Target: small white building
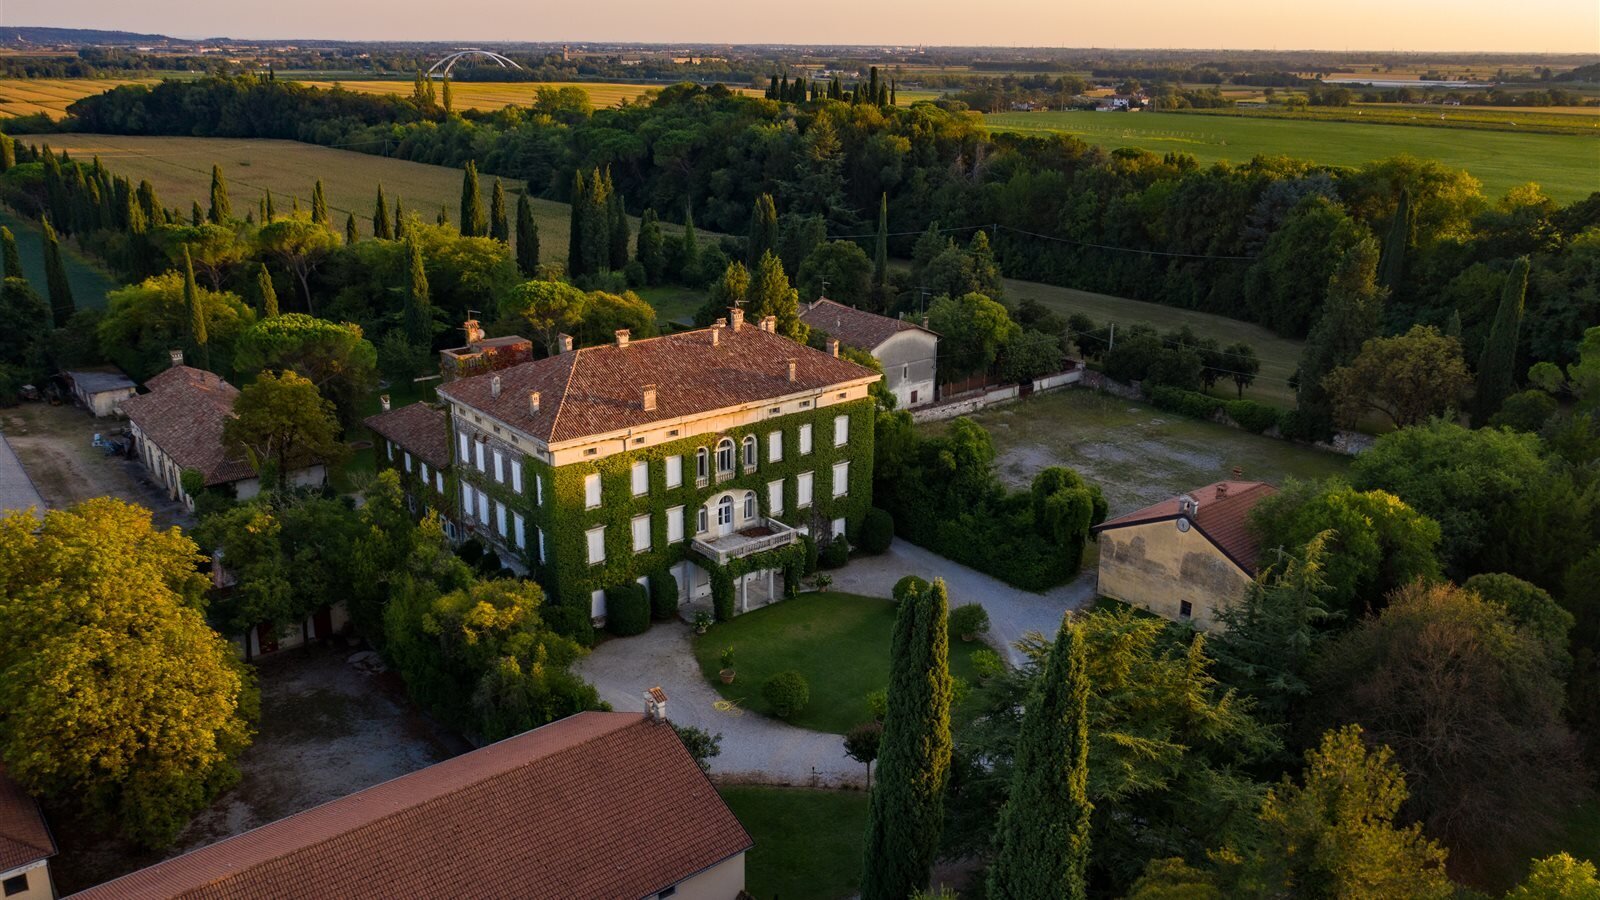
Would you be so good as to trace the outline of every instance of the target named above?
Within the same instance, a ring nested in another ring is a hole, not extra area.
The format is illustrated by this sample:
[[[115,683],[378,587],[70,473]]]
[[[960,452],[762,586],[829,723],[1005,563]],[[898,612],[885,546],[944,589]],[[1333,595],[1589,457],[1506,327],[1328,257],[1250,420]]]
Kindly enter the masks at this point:
[[[938,334],[915,323],[867,312],[822,297],[802,310],[801,320],[811,328],[824,333],[846,346],[869,353],[882,365],[886,385],[896,398],[898,409],[910,409],[931,404],[935,401]]]
[[[137,389],[135,383],[122,371],[114,367],[98,367],[86,369],[67,370],[62,373],[77,403],[87,409],[94,417],[107,417],[118,413],[121,402],[136,395]]]

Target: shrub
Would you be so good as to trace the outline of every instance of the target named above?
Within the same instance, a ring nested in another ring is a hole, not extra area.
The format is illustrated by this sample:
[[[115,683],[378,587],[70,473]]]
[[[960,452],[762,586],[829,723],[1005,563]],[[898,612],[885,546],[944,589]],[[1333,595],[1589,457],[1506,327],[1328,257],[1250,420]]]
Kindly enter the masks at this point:
[[[673,727],[681,741],[703,772],[710,772],[710,759],[720,754],[721,733],[712,733],[697,727],[673,723]]]
[[[819,566],[824,569],[834,569],[842,567],[847,564],[849,556],[849,543],[842,537],[837,537],[824,546],[819,553],[818,560]]]
[[[588,610],[575,605],[558,603],[545,605],[540,608],[540,616],[552,631],[577,642],[586,647],[593,645],[596,634]]]
[[[1155,385],[1147,390],[1148,400],[1157,408],[1198,419],[1208,419],[1224,407],[1224,401],[1201,393],[1163,385]]]
[[[1277,408],[1251,400],[1238,399],[1226,402],[1223,407],[1228,417],[1244,430],[1260,434],[1277,425],[1282,414]]]
[[[804,708],[809,701],[809,686],[803,675],[796,671],[788,670],[777,674],[768,679],[763,686],[762,691],[763,697],[778,717],[787,719]]]
[[[887,511],[875,507],[870,509],[864,518],[859,537],[859,550],[864,554],[877,555],[887,551],[893,539],[894,525],[892,517]]]
[[[897,605],[913,592],[919,593],[928,589],[930,585],[925,579],[914,575],[907,575],[898,580],[892,590],[892,598]]]
[[[1489,420],[1492,426],[1510,428],[1517,431],[1538,432],[1558,409],[1558,402],[1547,393],[1537,390],[1528,390],[1513,395],[1505,400],[1499,411]]]
[[[644,588],[636,583],[627,583],[606,590],[607,615],[606,629],[617,636],[630,636],[643,633],[650,627],[650,604]]]
[[[887,688],[881,688],[868,693],[865,698],[866,704],[875,721],[881,722],[885,717],[887,710]]]
[[[678,613],[678,587],[674,576],[669,571],[663,571],[650,576],[650,602],[652,615],[659,620],[670,619]]]
[[[966,604],[954,608],[949,614],[949,631],[966,638],[986,632],[990,629],[990,618],[985,608],[978,604]]]
[[[727,670],[735,669],[735,652],[733,646],[728,646],[721,651],[720,658],[720,665],[722,669]]]
[[[972,666],[980,681],[986,682],[1003,674],[1005,668],[1004,663],[999,654],[992,650],[986,649],[973,651],[971,658]]]
[[[630,261],[623,270],[624,277],[628,288],[635,289],[647,286],[647,276],[644,266],[636,259]]]

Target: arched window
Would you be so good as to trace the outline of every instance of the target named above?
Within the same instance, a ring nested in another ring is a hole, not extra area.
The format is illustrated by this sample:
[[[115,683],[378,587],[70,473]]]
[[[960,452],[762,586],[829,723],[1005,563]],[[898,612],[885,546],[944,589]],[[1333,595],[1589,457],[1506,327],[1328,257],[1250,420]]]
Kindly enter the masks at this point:
[[[707,448],[701,447],[696,452],[696,477],[702,479],[707,478],[709,474],[709,454]]]
[[[718,502],[717,520],[719,527],[727,526],[731,526],[733,522],[734,512],[734,504],[731,495],[724,495]]]
[[[724,438],[717,444],[717,469],[719,474],[733,473],[735,465],[735,445],[731,438]]]
[[[753,435],[749,435],[744,438],[742,443],[743,457],[743,465],[748,468],[754,468],[757,464],[757,438]]]
[[[744,502],[744,516],[747,521],[752,521],[757,518],[758,512],[757,495],[754,491],[745,493]]]

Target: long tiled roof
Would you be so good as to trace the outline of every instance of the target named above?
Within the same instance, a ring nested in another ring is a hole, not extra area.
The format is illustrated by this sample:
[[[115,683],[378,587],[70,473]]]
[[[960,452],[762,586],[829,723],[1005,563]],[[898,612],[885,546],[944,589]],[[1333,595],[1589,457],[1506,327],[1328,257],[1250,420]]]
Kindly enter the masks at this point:
[[[879,315],[838,303],[826,298],[820,298],[802,311],[800,319],[810,327],[824,332],[848,346],[870,351],[897,334],[906,331],[923,331],[933,334],[911,322]]]
[[[750,848],[752,841],[669,726],[632,713],[585,712],[149,867],[73,896],[92,900],[178,898],[285,900],[314,897],[507,898],[573,900],[647,897]]]
[[[719,409],[795,394],[817,392],[850,383],[867,383],[882,377],[870,370],[747,323],[738,328],[704,329],[631,342],[623,348],[614,343],[587,348],[448,383],[437,390],[440,395],[482,411],[546,443],[558,443],[706,413]],[[645,410],[642,390],[650,384],[656,387],[656,409]],[[538,413],[530,412],[529,393],[541,393]],[[796,360],[795,380],[789,381],[788,360]],[[494,378],[500,378],[500,393],[493,395]],[[713,345],[713,330],[720,332]]]
[[[54,856],[56,852],[56,846],[45,821],[34,799],[6,775],[4,768],[0,766],[0,873]]]
[[[145,381],[149,393],[128,398],[122,402],[123,413],[144,433],[146,438],[170,457],[180,468],[200,470],[208,486],[250,478],[255,474],[244,459],[226,457],[222,443],[223,424],[230,417],[239,390],[214,373],[185,366],[174,366]]]
[[[1198,503],[1198,510],[1191,520],[1196,529],[1245,572],[1255,574],[1259,560],[1260,546],[1249,527],[1249,514],[1256,504],[1278,492],[1274,486],[1266,482],[1220,481],[1107,521],[1096,527],[1095,532],[1130,526],[1177,519],[1180,515],[1180,502],[1183,496],[1191,497]]]
[[[417,402],[368,417],[364,422],[372,431],[388,439],[437,469],[449,467],[450,461],[447,417],[443,411],[425,403]]]

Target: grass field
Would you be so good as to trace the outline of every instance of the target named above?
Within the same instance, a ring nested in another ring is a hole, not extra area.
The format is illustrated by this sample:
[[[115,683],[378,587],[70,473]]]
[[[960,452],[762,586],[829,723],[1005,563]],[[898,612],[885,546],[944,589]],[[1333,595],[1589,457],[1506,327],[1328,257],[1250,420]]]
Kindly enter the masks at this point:
[[[75,304],[80,309],[98,309],[106,306],[106,292],[119,287],[106,271],[84,256],[69,242],[63,242],[63,258]],[[20,216],[7,207],[0,206],[0,225],[9,228],[16,238],[24,275],[40,296],[48,301],[48,292],[44,269],[42,233],[36,223]]]
[[[1257,155],[1284,155],[1337,165],[1354,166],[1404,153],[1436,160],[1466,170],[1483,182],[1485,194],[1496,198],[1512,187],[1531,181],[1541,184],[1549,196],[1565,203],[1577,200],[1600,188],[1600,138],[1390,125],[1172,113],[1117,114],[1080,111],[987,114],[984,121],[993,129],[1032,133],[1073,133],[1087,142],[1109,148],[1138,147],[1155,152],[1188,152],[1204,163],[1226,160],[1242,164]]]
[[[577,87],[585,90],[596,108],[614,107],[638,98],[649,92],[659,91],[667,85],[587,82],[462,82],[452,81],[452,104],[455,108],[494,111],[509,105],[530,106],[538,90]],[[410,80],[369,80],[329,81],[309,76],[300,80],[323,88],[337,84],[348,90],[361,93],[410,96],[414,87]],[[757,91],[742,89],[745,94],[760,95]]]
[[[757,900],[836,900],[855,894],[860,877],[869,795],[859,791],[839,791],[745,785],[720,786],[719,793],[755,842],[746,859],[746,890]]]
[[[1447,107],[1436,104],[1382,104],[1356,104],[1344,107],[1308,107],[1293,109],[1279,105],[1264,107],[1245,107],[1183,110],[1184,115],[1251,117],[1304,121],[1337,121],[1361,123],[1396,124],[1411,126],[1478,129],[1600,137],[1600,107],[1574,107],[1548,111],[1494,107]]]
[[[151,84],[157,79],[0,79],[0,119],[42,113],[55,120],[64,119],[66,107],[78,99],[107,91],[125,84]]]

